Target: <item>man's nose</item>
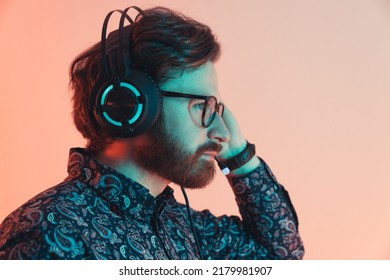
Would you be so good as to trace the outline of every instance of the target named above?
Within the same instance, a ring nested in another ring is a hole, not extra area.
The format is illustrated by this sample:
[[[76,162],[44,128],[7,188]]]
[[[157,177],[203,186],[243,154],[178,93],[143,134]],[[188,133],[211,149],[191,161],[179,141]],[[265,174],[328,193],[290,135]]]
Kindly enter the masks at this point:
[[[214,119],[209,128],[208,135],[209,138],[218,140],[218,142],[228,142],[230,139],[230,134],[228,129],[222,117],[218,114],[217,113]]]

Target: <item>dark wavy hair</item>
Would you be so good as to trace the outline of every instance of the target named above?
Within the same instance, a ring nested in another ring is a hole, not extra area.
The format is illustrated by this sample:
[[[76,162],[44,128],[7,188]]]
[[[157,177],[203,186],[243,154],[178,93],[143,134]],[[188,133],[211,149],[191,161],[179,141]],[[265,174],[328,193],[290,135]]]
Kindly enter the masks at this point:
[[[129,52],[132,68],[140,70],[148,74],[159,84],[169,79],[169,74],[178,71],[183,71],[189,69],[195,69],[209,61],[216,62],[220,55],[220,46],[209,27],[173,10],[161,7],[144,10],[145,15],[138,14],[132,27],[130,37],[131,45]],[[95,153],[105,147],[112,139],[100,128],[88,106],[88,100],[93,86],[97,80],[99,72],[98,64],[101,56],[100,41],[75,58],[70,67],[70,81],[69,86],[73,94],[73,117],[76,127],[87,141],[86,147],[90,152]]]

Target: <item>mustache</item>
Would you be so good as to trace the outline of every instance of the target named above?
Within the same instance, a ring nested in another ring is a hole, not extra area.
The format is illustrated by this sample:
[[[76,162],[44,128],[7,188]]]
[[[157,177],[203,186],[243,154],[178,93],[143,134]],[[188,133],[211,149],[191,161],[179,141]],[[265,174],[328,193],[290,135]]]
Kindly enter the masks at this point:
[[[215,152],[219,153],[222,149],[222,145],[214,142],[210,142],[205,144],[204,144],[197,149],[196,153],[196,157],[200,157],[203,153],[212,151]]]

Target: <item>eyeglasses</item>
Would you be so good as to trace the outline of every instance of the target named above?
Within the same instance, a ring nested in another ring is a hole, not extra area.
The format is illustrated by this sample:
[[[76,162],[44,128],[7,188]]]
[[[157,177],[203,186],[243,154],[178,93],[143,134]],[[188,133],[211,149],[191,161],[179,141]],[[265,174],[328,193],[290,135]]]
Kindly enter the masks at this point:
[[[200,105],[204,106],[200,108],[204,111],[202,111],[202,126],[206,128],[210,126],[214,119],[217,112],[221,117],[223,116],[224,108],[224,104],[220,102],[218,104],[217,98],[214,96],[208,96],[189,94],[176,92],[166,91],[161,91],[162,96],[168,97],[172,97],[187,98],[204,100],[205,102]]]

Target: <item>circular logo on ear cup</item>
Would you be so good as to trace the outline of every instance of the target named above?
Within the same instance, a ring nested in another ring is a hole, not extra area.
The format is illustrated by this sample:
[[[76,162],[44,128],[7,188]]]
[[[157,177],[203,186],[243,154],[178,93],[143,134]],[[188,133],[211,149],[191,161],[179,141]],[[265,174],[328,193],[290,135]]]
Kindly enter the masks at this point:
[[[125,125],[133,125],[140,117],[143,111],[145,100],[141,95],[137,88],[130,84],[126,82],[120,82],[118,88],[114,89],[114,85],[108,86],[101,96],[100,103],[103,109],[102,114],[107,121],[113,125],[118,127],[122,127],[125,122]]]
[[[117,78],[113,78],[105,82],[103,81],[95,85],[96,90],[93,89],[90,102],[94,104],[92,109],[95,118],[99,125],[109,136],[114,137],[125,138],[134,137],[144,133],[154,124],[160,114],[162,101],[160,90],[154,80],[145,73],[136,69],[132,69],[130,75],[125,78],[120,78],[119,82]]]

